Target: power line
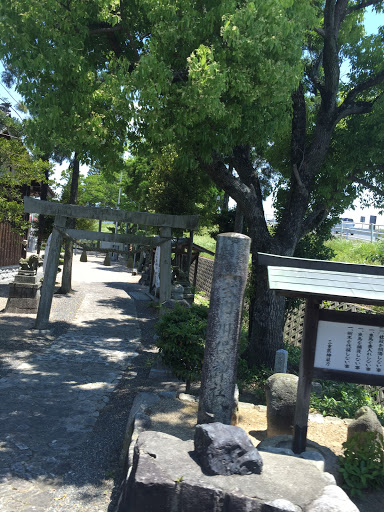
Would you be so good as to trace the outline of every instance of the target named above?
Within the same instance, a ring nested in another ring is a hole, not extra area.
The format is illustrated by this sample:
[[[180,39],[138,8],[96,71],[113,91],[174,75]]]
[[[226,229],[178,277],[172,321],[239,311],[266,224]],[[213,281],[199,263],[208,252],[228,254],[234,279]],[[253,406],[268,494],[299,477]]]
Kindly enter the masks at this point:
[[[19,102],[12,96],[12,95],[6,87],[1,81],[0,83],[10,97],[17,103]]]
[[[17,104],[18,102],[12,95],[2,82],[0,82],[0,84],[11,98],[12,98],[15,103]],[[23,119],[17,110],[11,105],[10,104],[10,108],[17,114],[19,118],[23,121]]]

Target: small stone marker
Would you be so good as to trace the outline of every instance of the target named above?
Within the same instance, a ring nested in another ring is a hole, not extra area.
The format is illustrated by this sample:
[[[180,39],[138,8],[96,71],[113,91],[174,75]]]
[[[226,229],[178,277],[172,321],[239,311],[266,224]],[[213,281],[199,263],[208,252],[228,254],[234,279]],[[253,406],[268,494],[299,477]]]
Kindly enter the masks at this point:
[[[287,371],[288,353],[285,349],[281,349],[276,351],[275,358],[274,369],[274,373],[286,373]]]
[[[282,373],[276,373],[268,378],[266,382],[265,388],[267,407],[267,436],[269,437],[286,434],[293,435],[293,430],[297,391],[298,381],[298,377],[292,374]]]
[[[110,254],[111,253],[107,252],[104,260],[104,266],[111,266],[111,261]]]
[[[80,257],[80,262],[87,262],[87,254],[86,250],[83,249],[82,253]]]
[[[245,431],[239,427],[220,423],[196,425],[194,439],[195,453],[202,468],[207,474],[214,475],[227,475],[238,474],[243,475],[256,474],[260,474],[262,470],[263,464],[261,457],[257,449],[253,445]]]
[[[230,426],[232,417],[237,366],[240,326],[244,292],[248,273],[249,254],[251,239],[244,235],[237,233],[226,233],[218,235],[209,310],[200,395],[198,415],[198,423],[204,424],[206,423],[219,422]]]

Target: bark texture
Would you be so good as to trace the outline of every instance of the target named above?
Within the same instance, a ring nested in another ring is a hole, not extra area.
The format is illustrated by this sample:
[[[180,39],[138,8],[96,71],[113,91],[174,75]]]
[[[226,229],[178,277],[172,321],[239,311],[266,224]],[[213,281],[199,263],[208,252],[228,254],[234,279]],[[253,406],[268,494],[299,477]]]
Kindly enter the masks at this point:
[[[65,241],[64,246],[64,260],[62,280],[61,286],[58,293],[64,294],[69,293],[72,289],[72,272],[73,250],[73,241]],[[69,204],[77,204],[77,199],[78,191],[80,163],[75,154],[72,169],[72,173],[70,193]],[[75,228],[76,219],[67,219],[67,228]]]

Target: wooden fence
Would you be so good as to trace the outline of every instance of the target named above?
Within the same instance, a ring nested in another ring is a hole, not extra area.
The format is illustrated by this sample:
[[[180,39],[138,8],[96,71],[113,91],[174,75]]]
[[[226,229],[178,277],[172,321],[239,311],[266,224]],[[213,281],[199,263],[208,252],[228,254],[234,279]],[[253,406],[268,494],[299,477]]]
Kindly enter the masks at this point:
[[[4,223],[0,223],[0,266],[6,266],[17,265],[19,261],[22,256],[23,247],[22,243],[23,237],[13,232],[10,224],[6,222]]]

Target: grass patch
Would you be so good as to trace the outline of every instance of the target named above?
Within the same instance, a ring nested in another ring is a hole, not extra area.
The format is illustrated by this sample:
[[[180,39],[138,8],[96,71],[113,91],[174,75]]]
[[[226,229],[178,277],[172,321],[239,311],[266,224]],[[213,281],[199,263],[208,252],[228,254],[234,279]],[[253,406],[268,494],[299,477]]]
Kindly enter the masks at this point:
[[[202,228],[199,232],[194,234],[193,240],[196,244],[201,246],[213,252],[217,251],[216,250],[216,240],[209,235],[207,228]],[[202,253],[201,255],[209,259],[214,259],[214,256],[211,255],[206,253]]]
[[[378,264],[378,259],[377,255],[378,251],[378,243],[374,243],[361,241],[355,241],[337,238],[335,238],[324,243],[329,247],[335,251],[335,256],[332,260],[349,263],[366,264]]]

